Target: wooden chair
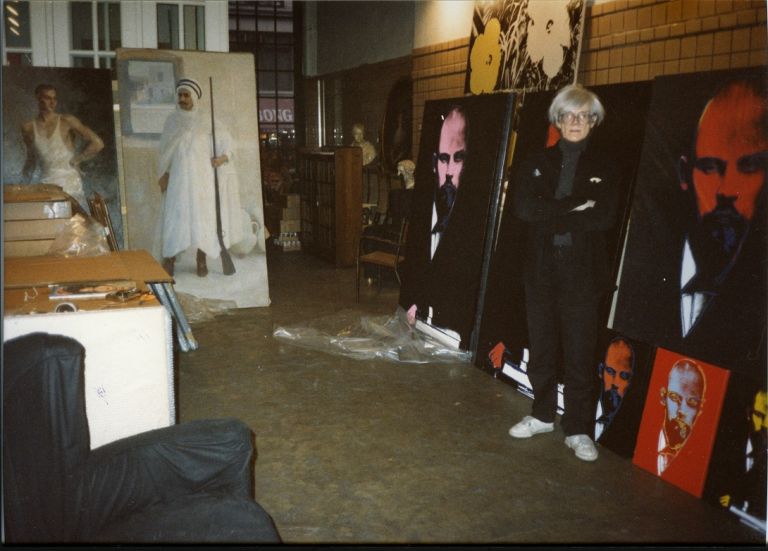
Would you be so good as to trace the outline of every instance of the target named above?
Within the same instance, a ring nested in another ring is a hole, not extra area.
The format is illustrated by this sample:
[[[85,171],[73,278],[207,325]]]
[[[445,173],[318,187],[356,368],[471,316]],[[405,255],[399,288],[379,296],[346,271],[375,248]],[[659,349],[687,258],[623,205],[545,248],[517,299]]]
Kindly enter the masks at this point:
[[[359,304],[360,296],[360,280],[362,267],[367,265],[376,266],[378,278],[378,288],[381,289],[381,268],[392,269],[399,284],[401,284],[399,269],[405,258],[403,253],[407,236],[408,222],[404,219],[401,223],[401,227],[397,241],[371,235],[362,235],[358,247],[356,263],[356,300]],[[364,252],[366,243],[374,244],[378,249],[368,252]]]

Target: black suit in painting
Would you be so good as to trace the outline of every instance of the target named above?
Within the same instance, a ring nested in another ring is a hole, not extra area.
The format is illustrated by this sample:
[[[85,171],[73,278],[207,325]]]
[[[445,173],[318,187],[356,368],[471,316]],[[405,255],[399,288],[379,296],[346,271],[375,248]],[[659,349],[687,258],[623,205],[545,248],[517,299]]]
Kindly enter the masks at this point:
[[[480,275],[485,224],[484,216],[478,216],[487,212],[487,196],[482,193],[478,194],[473,181],[463,176],[462,181],[457,191],[452,214],[435,251],[434,257],[430,258],[434,193],[423,193],[413,198],[403,283],[400,301],[404,308],[417,304],[417,318],[425,320],[431,305],[433,311],[432,324],[438,327],[451,329],[460,335],[463,349],[468,346],[473,325]]]
[[[507,152],[509,126],[514,106],[514,96],[510,94],[493,94],[427,102],[425,106],[418,160],[414,173],[415,183],[412,198],[400,299],[400,305],[407,310],[417,307],[416,318],[429,323],[434,327],[453,330],[460,336],[460,348],[468,350],[471,345],[478,301],[484,284],[482,277],[486,231],[496,216],[492,204],[500,191],[503,167]],[[441,226],[446,211],[450,213],[432,258],[433,214],[437,213],[437,227]],[[432,310],[432,319],[428,320],[430,306]]]
[[[644,308],[636,310],[639,327],[654,328],[651,334],[641,336],[666,348],[683,353],[689,353],[702,360],[758,378],[761,370],[765,370],[765,341],[766,287],[765,266],[759,261],[765,258],[765,227],[759,227],[760,218],[756,217],[734,267],[724,282],[718,288],[689,332],[683,337],[681,322],[681,292],[680,288],[682,259],[685,236],[680,236],[677,241],[678,253],[668,259],[658,259],[662,272],[659,286]]]
[[[667,192],[641,194],[635,199],[621,278],[614,328],[637,339],[745,374],[757,380],[764,378],[766,350],[766,214],[766,188],[760,193],[748,232],[733,267],[720,285],[713,289],[715,293],[687,334],[683,336],[681,317],[681,277],[684,249],[689,229],[696,223],[695,200],[691,193],[670,185]]]

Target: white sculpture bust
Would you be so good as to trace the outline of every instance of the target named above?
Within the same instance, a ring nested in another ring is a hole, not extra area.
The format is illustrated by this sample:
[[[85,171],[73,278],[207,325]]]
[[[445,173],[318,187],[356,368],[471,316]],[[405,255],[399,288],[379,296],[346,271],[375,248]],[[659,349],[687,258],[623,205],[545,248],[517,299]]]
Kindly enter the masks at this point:
[[[412,160],[407,159],[397,162],[397,174],[403,178],[405,185],[405,189],[412,189],[415,183],[414,174],[415,168],[415,164]]]
[[[352,133],[354,141],[350,145],[362,148],[363,162],[364,167],[369,164],[375,159],[377,155],[375,146],[364,138],[364,125],[357,123],[353,125]]]

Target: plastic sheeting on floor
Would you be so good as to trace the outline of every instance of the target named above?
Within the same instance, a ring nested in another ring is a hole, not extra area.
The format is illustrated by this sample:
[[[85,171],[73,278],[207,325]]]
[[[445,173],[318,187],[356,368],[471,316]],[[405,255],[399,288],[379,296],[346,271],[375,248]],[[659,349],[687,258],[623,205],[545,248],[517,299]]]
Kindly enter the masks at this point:
[[[180,304],[189,322],[193,323],[212,320],[218,315],[231,314],[232,310],[238,308],[237,302],[230,300],[222,300],[201,298],[185,293],[177,292],[177,296]]]
[[[359,311],[345,310],[298,325],[286,327],[278,326],[273,333],[273,337],[295,346],[358,359],[382,359],[395,362],[410,363],[454,362],[470,362],[471,356],[469,352],[450,348],[414,328],[408,324],[405,311],[399,306],[393,317],[381,316],[361,316]]]

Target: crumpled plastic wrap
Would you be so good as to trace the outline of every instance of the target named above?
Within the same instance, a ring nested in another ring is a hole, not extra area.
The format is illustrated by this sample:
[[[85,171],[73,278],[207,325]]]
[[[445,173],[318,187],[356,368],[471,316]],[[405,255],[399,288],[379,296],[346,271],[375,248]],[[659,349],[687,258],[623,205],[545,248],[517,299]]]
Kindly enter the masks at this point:
[[[177,292],[176,294],[183,311],[188,321],[193,323],[211,320],[220,315],[230,314],[232,310],[237,308],[237,302],[230,300],[225,300],[202,298],[185,293],[181,293]]]
[[[50,247],[47,254],[65,257],[89,257],[109,254],[110,250],[106,235],[106,229],[94,219],[80,214],[75,214],[70,219],[57,235]]]
[[[334,314],[316,319],[301,325],[288,327],[278,326],[273,332],[273,337],[286,343],[304,348],[357,359],[379,359],[403,363],[468,362],[472,359],[469,352],[450,348],[415,329],[408,324],[405,310],[398,306],[394,317],[380,316],[360,316],[359,311],[343,310]]]

